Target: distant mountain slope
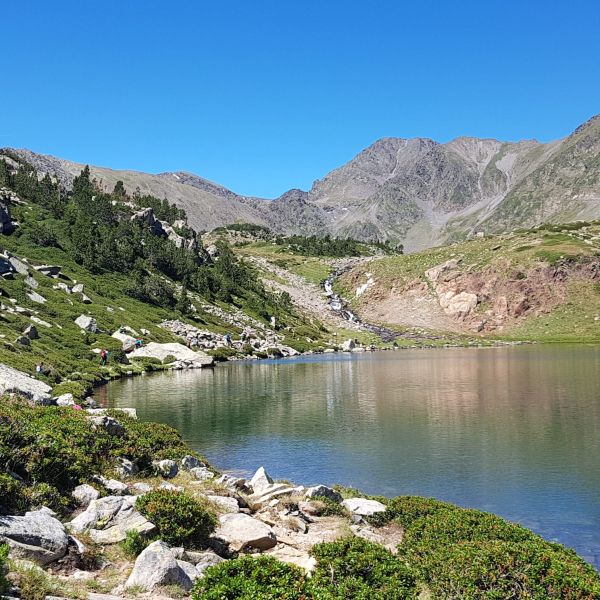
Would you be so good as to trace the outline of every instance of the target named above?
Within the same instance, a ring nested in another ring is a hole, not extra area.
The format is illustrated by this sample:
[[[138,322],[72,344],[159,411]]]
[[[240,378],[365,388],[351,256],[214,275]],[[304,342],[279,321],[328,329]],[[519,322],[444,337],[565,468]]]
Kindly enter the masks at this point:
[[[345,236],[366,240],[390,240],[403,243],[407,250],[416,250],[465,239],[477,231],[498,232],[519,227],[530,227],[546,222],[562,222],[600,217],[600,116],[595,116],[562,140],[544,144],[535,141],[501,142],[496,140],[461,137],[444,144],[422,138],[381,138],[345,164],[314,183],[310,191],[290,190],[274,201],[238,195],[224,187],[195,175],[182,172],[153,174],[91,167],[93,175],[109,189],[120,179],[131,193],[139,187],[142,192],[168,198],[186,210],[191,225],[200,231],[235,222],[249,222],[268,226],[276,232]],[[23,150],[15,150],[40,170],[55,174],[67,187],[84,165]]]

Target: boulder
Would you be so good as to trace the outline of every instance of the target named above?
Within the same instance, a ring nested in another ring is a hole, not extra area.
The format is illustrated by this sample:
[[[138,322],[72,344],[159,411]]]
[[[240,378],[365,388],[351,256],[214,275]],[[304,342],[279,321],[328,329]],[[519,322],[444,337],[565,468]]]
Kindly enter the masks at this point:
[[[81,293],[80,295],[80,299],[82,303],[87,304],[91,304],[92,302],[91,298],[86,295],[87,294]]]
[[[73,406],[75,403],[74,398],[72,393],[66,393],[61,395],[56,398],[56,404],[59,406]]]
[[[23,335],[27,337],[32,340],[39,339],[39,334],[37,328],[33,325],[28,325],[23,331]]]
[[[158,487],[158,489],[171,490],[169,491],[179,492],[183,492],[185,487],[181,486],[177,486],[169,482],[165,481],[163,481]]]
[[[151,342],[139,348],[136,349],[129,354],[129,358],[136,358],[149,357],[158,359],[162,362],[167,356],[173,356],[179,363],[190,368],[198,368],[212,365],[214,361],[212,357],[202,352],[196,352],[179,343],[162,343]]]
[[[68,537],[63,524],[59,521],[46,508],[41,510],[28,512],[23,516],[0,516],[0,542],[6,542],[10,547],[11,556],[21,558],[30,559],[42,564],[47,564],[55,561],[66,555],[68,544]]]
[[[116,461],[116,470],[120,476],[127,478],[135,476],[139,471],[137,465],[132,461],[126,458],[118,457]]]
[[[52,265],[39,265],[34,267],[34,269],[43,274],[47,276],[53,277],[55,278],[59,276],[61,268],[60,266]]]
[[[0,257],[0,276],[5,276],[8,278],[13,278],[14,269],[9,261],[2,257]]]
[[[19,274],[29,276],[29,265],[15,256],[11,256],[7,259],[15,271]]]
[[[147,493],[151,491],[152,491],[152,486],[150,484],[143,482],[136,482],[130,486],[134,494],[139,495]]]
[[[386,510],[385,505],[380,502],[373,500],[362,498],[350,498],[342,502],[342,506],[352,513],[361,516],[370,516],[376,513],[383,512]]]
[[[269,476],[264,467],[261,466],[255,473],[251,479],[249,483],[253,489],[255,494],[260,492],[264,489],[268,488],[274,483],[273,479]]]
[[[16,224],[12,221],[8,205],[4,200],[0,204],[0,234],[7,235],[13,233],[16,228]]]
[[[120,496],[124,496],[129,495],[129,489],[127,485],[117,480],[113,479],[109,479],[101,475],[93,477],[94,481],[102,485],[111,495]]]
[[[133,419],[137,419],[137,410],[134,408],[114,408],[113,411],[121,412]],[[93,416],[103,415],[107,415],[108,409],[102,408],[89,408],[86,412]]]
[[[100,415],[98,416],[93,416],[89,417],[89,421],[94,429],[104,429],[110,436],[123,437],[125,433],[125,429],[115,418],[105,415]]]
[[[136,496],[106,496],[92,501],[84,512],[67,524],[68,529],[74,533],[88,533],[94,542],[101,544],[112,544],[117,543],[125,539],[127,531],[134,530],[144,534],[149,534],[155,530],[155,526],[139,513],[135,508]]]
[[[172,460],[166,459],[165,460],[155,461],[154,460],[152,464],[155,470],[156,474],[166,478],[171,478],[175,477],[178,473],[178,467],[176,462]]]
[[[137,558],[133,569],[125,584],[125,588],[137,587],[147,591],[151,591],[160,586],[177,585],[188,591],[192,588],[193,581],[187,573],[187,568],[182,568],[166,543],[159,540],[150,544]]]
[[[87,508],[92,501],[98,499],[100,494],[97,489],[92,486],[88,484],[80,484],[72,491],[71,496],[77,501],[80,506]]]
[[[206,481],[214,478],[215,474],[206,467],[197,467],[190,469],[190,475],[195,479],[199,481]]]
[[[224,561],[224,559],[211,550],[203,551],[190,551],[186,550],[184,553],[183,558],[194,565],[199,575],[202,576],[205,570],[209,567],[214,566]]]
[[[74,293],[83,293],[84,287],[85,286],[81,283],[79,283],[72,286],[71,290]]]
[[[195,457],[190,455],[187,455],[182,458],[180,462],[182,469],[189,471],[194,468],[205,467],[207,465]]]
[[[124,333],[119,332],[121,331],[117,331],[112,334],[112,337],[122,342],[122,347],[124,350],[136,347],[135,346],[136,338]]]
[[[337,491],[327,486],[323,485],[319,485],[308,488],[305,493],[305,497],[309,498],[318,497],[323,497],[338,503],[341,503],[343,499],[341,495]]]
[[[37,403],[44,404],[50,403],[51,397],[51,387],[45,383],[34,378],[16,369],[0,363],[0,394],[9,393],[14,393],[22,395],[31,400]]]
[[[22,336],[18,336],[15,341],[17,343],[23,346],[31,346],[31,339],[23,335]]]
[[[350,352],[354,350],[355,348],[355,343],[354,341],[350,339],[343,342],[341,346],[341,350],[345,352]]]
[[[96,319],[88,315],[81,314],[75,321],[76,325],[77,325],[83,330],[87,331],[91,333],[97,333],[98,329]]]
[[[272,528],[265,523],[248,515],[241,513],[227,514],[220,517],[220,525],[214,535],[213,539],[219,549],[229,553],[234,553],[249,550],[255,550],[262,551],[267,550],[273,547],[277,544],[277,538]]]
[[[32,291],[26,293],[27,297],[32,301],[40,304],[44,304],[46,301],[46,299],[38,293],[34,291]]]
[[[32,277],[31,276],[27,276],[24,281],[27,286],[33,289],[37,289],[39,287],[39,283]]]
[[[207,498],[212,502],[217,505],[220,511],[227,513],[235,513],[239,512],[240,507],[238,502],[235,498],[223,496],[212,495],[208,495]]]

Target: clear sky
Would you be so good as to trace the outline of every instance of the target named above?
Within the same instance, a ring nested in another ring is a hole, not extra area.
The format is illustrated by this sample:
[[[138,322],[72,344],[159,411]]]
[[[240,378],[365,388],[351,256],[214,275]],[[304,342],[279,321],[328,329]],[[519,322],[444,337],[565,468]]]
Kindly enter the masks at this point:
[[[382,136],[429,137],[443,142],[463,134],[509,140],[535,138],[544,141],[562,137],[600,110],[600,4],[598,0],[356,1],[275,0],[271,1],[133,0],[22,0],[3,4],[1,12],[2,64],[0,146],[24,147],[89,164],[154,172],[181,170],[195,172],[243,194],[274,197],[293,187],[308,189],[313,182]]]

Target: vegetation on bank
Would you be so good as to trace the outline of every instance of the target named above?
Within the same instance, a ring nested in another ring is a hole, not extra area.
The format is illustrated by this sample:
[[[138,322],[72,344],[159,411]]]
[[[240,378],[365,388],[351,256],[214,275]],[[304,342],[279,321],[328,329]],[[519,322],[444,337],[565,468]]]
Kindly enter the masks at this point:
[[[193,589],[192,598],[209,600],[220,598],[240,599],[339,600],[350,598],[366,600],[415,599],[425,590],[433,598],[457,598],[489,600],[529,598],[536,600],[594,600],[600,593],[600,575],[572,551],[558,544],[547,542],[527,529],[488,513],[462,508],[433,499],[405,496],[390,499],[374,497],[386,505],[386,511],[368,519],[373,527],[399,526],[405,531],[396,555],[372,542],[353,537],[314,546],[311,551],[317,566],[310,579],[299,569],[270,557],[241,556],[209,568]],[[111,413],[124,428],[120,435],[95,427],[85,412],[69,408],[32,406],[22,399],[0,398],[0,464],[4,465],[0,480],[3,513],[17,514],[46,504],[66,515],[71,509],[70,490],[83,481],[100,487],[96,475],[114,476],[118,458],[128,458],[141,468],[140,477],[153,475],[152,458],[179,458],[193,453],[175,430],[163,425],[139,422],[120,412]],[[175,546],[204,547],[217,522],[210,506],[184,492],[156,490],[139,497],[136,507],[159,528],[157,536]],[[120,545],[129,557],[139,554],[149,542],[144,537],[131,535]],[[329,514],[345,520],[346,512],[330,508]],[[358,491],[344,491],[355,496]]]

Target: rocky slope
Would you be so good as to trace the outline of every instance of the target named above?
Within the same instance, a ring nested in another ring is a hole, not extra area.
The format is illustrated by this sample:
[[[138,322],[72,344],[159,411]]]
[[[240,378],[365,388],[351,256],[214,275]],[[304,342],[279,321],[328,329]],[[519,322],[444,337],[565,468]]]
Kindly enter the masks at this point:
[[[461,137],[444,144],[428,139],[382,138],[344,165],[314,183],[310,191],[290,190],[274,201],[242,196],[198,176],[182,172],[154,174],[92,167],[92,174],[110,190],[121,179],[130,193],[139,188],[141,192],[168,198],[187,211],[191,225],[200,231],[235,222],[247,222],[265,225],[280,233],[329,234],[365,239],[391,240],[403,243],[408,250],[416,250],[467,238],[476,231],[497,232],[549,222],[564,222],[600,217],[600,116],[595,116],[564,139],[545,144],[534,141],[502,142],[496,140]],[[16,152],[37,167],[40,172],[51,172],[68,187],[84,165],[24,150]]]

